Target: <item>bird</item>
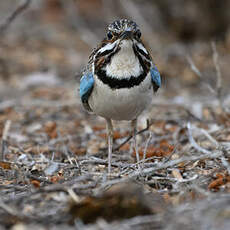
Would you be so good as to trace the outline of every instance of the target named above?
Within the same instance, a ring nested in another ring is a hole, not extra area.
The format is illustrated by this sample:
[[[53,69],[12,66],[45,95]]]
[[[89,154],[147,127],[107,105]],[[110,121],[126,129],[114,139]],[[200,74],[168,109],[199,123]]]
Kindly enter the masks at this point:
[[[82,72],[79,91],[81,101],[84,108],[88,111],[105,118],[107,125],[108,149],[108,174],[111,174],[111,162],[113,143],[113,126],[112,121],[115,120],[119,121],[123,120],[131,122],[133,134],[133,142],[136,153],[137,164],[139,168],[139,157],[136,138],[137,130],[137,120],[141,113],[150,106],[154,95],[161,86],[161,76],[148,51],[142,41],[141,36],[141,31],[139,27],[134,21],[127,19],[119,19],[108,25],[105,38],[101,42],[91,53],[88,63]]]

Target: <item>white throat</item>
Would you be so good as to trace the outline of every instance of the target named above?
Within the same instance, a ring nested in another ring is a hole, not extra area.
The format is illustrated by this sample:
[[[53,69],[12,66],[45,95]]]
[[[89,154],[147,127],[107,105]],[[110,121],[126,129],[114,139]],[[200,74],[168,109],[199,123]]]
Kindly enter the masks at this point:
[[[130,40],[122,40],[120,44],[120,49],[112,58],[110,64],[107,65],[105,69],[107,75],[112,77],[121,79],[124,78],[128,78],[131,76],[137,77],[141,74],[142,70],[142,68],[137,57],[136,56],[133,50],[133,42]]]

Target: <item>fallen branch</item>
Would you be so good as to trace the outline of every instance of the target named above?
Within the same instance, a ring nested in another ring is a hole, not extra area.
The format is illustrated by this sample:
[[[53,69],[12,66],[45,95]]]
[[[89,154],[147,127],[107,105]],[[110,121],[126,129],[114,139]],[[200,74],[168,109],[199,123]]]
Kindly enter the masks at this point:
[[[144,168],[140,174],[139,171],[136,171],[132,173],[130,173],[129,178],[134,178],[140,176],[150,176],[155,173],[155,171],[163,169],[168,169],[166,168],[172,167],[179,164],[183,162],[190,162],[204,159],[208,158],[210,159],[214,159],[221,156],[222,154],[222,152],[220,151],[213,152],[215,153],[210,152],[206,154],[197,156],[185,157],[167,162],[168,163],[159,163],[154,167],[149,168],[145,169]]]
[[[14,210],[16,209],[11,207],[10,206],[3,202],[3,201],[0,197],[0,208],[1,208],[9,214],[13,216],[18,217],[20,216],[18,211]]]

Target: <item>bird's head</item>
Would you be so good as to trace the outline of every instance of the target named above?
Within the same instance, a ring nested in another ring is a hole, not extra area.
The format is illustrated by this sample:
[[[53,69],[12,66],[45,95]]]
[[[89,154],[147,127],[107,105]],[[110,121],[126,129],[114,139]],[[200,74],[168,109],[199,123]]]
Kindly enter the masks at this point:
[[[122,20],[117,20],[112,23],[108,26],[107,35],[107,36],[106,40],[111,43],[112,42],[117,41],[121,42],[123,40],[135,40],[139,41],[141,36],[141,32],[137,24],[134,22],[130,20],[126,19],[120,19]]]
[[[111,58],[115,55],[122,49],[131,49],[135,51],[136,55],[138,55],[138,53],[146,59],[151,60],[151,58],[148,52],[144,46],[141,40],[141,32],[138,25],[133,21],[126,19],[121,19],[115,21],[108,26],[107,31],[106,37],[101,43],[94,51],[91,56],[91,61],[95,61],[96,66],[99,68],[106,63],[110,62]]]

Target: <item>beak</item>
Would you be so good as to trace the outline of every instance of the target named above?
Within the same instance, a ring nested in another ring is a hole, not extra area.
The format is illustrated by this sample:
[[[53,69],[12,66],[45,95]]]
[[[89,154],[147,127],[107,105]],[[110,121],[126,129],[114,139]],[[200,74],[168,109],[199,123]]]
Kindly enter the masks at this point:
[[[121,38],[122,40],[127,39],[132,39],[133,37],[133,32],[130,30],[129,29],[125,30],[121,35]]]

